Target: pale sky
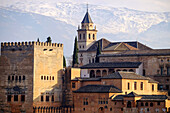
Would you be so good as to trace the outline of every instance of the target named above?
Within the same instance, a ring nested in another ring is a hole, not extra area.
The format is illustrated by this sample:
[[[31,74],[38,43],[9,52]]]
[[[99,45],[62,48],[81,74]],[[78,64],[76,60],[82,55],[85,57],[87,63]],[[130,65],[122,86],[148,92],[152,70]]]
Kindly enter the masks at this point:
[[[170,12],[170,0],[82,0],[84,1],[80,0],[0,0],[0,6],[4,6],[9,3],[12,4],[12,2],[14,3],[21,2],[25,3],[29,3],[28,5],[30,5],[30,3],[38,2],[40,2],[44,1],[48,3],[49,2],[73,2],[84,3],[100,5],[105,6],[120,7],[124,7],[137,10],[153,12]]]

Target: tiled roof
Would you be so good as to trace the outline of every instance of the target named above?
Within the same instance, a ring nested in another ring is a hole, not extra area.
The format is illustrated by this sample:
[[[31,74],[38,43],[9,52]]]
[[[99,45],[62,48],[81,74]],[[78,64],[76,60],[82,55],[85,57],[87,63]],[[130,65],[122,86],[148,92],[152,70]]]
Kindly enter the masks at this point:
[[[80,23],[93,23],[90,16],[88,12],[86,12],[85,16],[82,22]]]
[[[103,62],[99,63],[92,63],[85,65],[79,68],[81,68],[81,69],[96,68],[138,68],[141,63],[142,62]]]
[[[100,78],[76,78],[72,79],[72,81],[100,81],[102,79]]]
[[[132,92],[124,96],[129,97],[138,97],[139,95],[132,91]]]
[[[76,93],[121,93],[122,91],[116,87],[112,85],[87,85],[85,86],[84,86],[75,91],[72,92]]]
[[[139,95],[133,92],[130,93],[126,95],[119,95],[115,96],[112,100],[123,100],[124,97],[132,97],[141,96],[141,99],[137,100],[140,101],[162,101],[168,99],[170,99],[165,95]]]
[[[166,55],[170,55],[170,49],[155,49],[153,50],[139,50],[125,51],[121,53],[107,54],[100,54],[99,57],[115,57],[130,56],[151,56]]]

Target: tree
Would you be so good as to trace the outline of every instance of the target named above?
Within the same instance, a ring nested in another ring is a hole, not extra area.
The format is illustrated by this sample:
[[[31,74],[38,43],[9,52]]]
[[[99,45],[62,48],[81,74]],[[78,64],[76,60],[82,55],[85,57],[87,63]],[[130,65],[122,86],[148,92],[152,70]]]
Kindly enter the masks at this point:
[[[95,62],[98,63],[99,61],[99,56],[97,56],[101,54],[100,42],[98,40],[98,44],[96,53],[96,57]]]
[[[37,42],[40,42],[39,38],[38,37]]]
[[[64,54],[63,56],[63,66],[65,69],[66,65],[66,60]]]
[[[75,67],[78,63],[78,48],[77,37],[76,35],[74,45],[73,58],[72,67]]]
[[[50,36],[48,37],[46,42],[49,43],[53,42],[52,41],[51,37]]]

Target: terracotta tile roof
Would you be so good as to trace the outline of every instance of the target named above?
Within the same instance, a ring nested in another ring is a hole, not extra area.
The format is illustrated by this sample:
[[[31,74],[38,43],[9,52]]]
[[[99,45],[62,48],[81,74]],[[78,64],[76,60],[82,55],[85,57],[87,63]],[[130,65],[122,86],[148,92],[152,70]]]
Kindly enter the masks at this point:
[[[85,86],[84,86],[75,91],[72,92],[76,93],[121,93],[122,91],[116,87],[112,85],[87,85]]]
[[[82,69],[97,68],[138,68],[141,64],[141,62],[102,62],[98,63],[92,63],[79,67]]]

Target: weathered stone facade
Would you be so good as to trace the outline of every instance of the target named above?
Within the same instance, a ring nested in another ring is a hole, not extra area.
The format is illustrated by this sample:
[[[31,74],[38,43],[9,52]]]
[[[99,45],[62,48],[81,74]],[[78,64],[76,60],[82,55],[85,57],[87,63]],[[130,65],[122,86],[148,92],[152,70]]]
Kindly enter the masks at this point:
[[[30,113],[38,111],[38,108],[55,107],[61,106],[62,88],[62,81],[61,76],[62,78],[63,60],[63,44],[36,42],[18,42],[11,43],[1,43],[0,72],[0,110],[4,112],[9,112],[18,113],[23,112]]]

